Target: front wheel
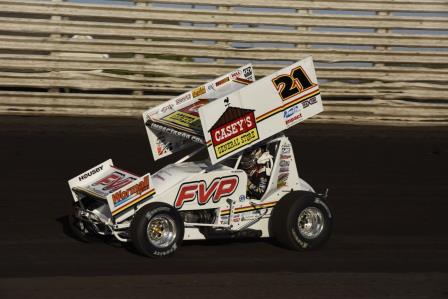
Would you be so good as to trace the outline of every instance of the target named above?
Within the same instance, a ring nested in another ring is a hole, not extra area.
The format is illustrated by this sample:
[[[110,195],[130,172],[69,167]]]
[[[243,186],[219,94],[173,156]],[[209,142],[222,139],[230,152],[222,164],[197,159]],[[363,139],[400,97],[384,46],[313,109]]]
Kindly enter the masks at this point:
[[[306,250],[315,249],[323,245],[329,238],[332,230],[333,222],[333,216],[327,204],[314,193],[301,191],[297,191],[289,194],[280,200],[280,202],[275,206],[271,220],[271,234],[279,243],[288,248],[295,250]]]
[[[159,257],[171,255],[176,251],[183,239],[184,231],[183,222],[178,212],[170,206],[160,203],[155,203],[142,207],[136,214],[131,225],[131,237],[134,247],[142,254],[151,257]]]

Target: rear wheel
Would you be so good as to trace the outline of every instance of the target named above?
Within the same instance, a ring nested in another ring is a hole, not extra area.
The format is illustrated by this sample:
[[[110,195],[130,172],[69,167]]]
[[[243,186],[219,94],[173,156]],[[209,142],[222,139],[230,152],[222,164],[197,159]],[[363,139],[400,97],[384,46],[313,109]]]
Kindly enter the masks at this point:
[[[315,249],[323,245],[329,238],[332,230],[333,222],[332,214],[327,204],[314,193],[301,191],[296,191],[289,194],[281,199],[274,209],[270,224],[271,234],[279,243],[288,248],[295,250],[306,250]]]
[[[151,257],[159,257],[171,255],[176,251],[183,239],[184,231],[183,222],[177,210],[165,204],[159,203],[155,203],[145,206],[136,213],[131,225],[131,237],[134,247],[142,254]]]

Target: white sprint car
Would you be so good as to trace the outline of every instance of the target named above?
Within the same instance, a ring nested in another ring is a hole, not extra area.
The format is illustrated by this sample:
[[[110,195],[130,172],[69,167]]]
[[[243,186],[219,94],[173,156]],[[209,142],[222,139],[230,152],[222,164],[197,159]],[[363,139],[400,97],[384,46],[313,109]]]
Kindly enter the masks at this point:
[[[121,242],[131,242],[141,254],[152,257],[165,256],[175,253],[183,240],[193,240],[222,238],[273,237],[282,245],[294,250],[316,249],[328,240],[332,229],[332,213],[326,203],[327,194],[317,194],[309,184],[299,177],[291,143],[283,131],[322,111],[323,107],[312,59],[309,57],[260,80],[255,81],[252,65],[247,65],[147,111],[142,114],[155,161],[184,149],[192,149],[191,153],[175,163],[166,166],[155,173],[139,176],[114,166],[112,160],[105,161],[68,181],[74,201],[74,213],[71,222],[74,233],[83,240],[95,235],[113,236]],[[191,161],[200,150],[208,150],[209,159],[201,161]]]

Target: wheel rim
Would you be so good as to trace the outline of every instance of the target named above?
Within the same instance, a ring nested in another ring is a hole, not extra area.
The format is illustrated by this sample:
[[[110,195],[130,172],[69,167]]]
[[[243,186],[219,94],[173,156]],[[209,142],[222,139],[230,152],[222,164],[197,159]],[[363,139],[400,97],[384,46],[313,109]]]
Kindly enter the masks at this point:
[[[319,236],[323,230],[324,226],[324,217],[322,213],[318,208],[314,207],[308,207],[301,212],[298,217],[298,229],[301,235],[305,238],[309,239],[313,239]]]
[[[175,222],[171,216],[163,214],[164,215],[158,215],[151,219],[148,224],[147,228],[147,232],[148,240],[154,245],[158,247],[164,248],[170,246],[174,241],[176,237],[177,233]]]

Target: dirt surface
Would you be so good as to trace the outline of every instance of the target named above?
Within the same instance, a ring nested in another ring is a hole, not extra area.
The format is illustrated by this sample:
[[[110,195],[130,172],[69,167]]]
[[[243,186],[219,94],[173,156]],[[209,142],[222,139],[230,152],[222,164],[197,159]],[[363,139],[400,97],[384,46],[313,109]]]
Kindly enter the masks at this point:
[[[268,240],[220,242],[186,242],[173,258],[153,260],[141,257],[128,246],[102,243],[84,244],[73,239],[67,231],[67,217],[72,203],[66,180],[111,157],[117,166],[142,174],[155,171],[170,161],[154,162],[149,151],[149,146],[141,119],[13,117],[0,117],[1,151],[0,157],[2,198],[0,205],[2,212],[0,231],[0,298],[154,298],[158,297],[205,298],[243,297],[342,298],[448,298],[448,228],[446,212],[448,208],[448,127],[383,127],[306,124],[287,132],[293,143],[300,175],[319,191],[330,188],[330,202],[336,216],[334,235],[323,249],[313,252],[293,252],[278,247]]]

